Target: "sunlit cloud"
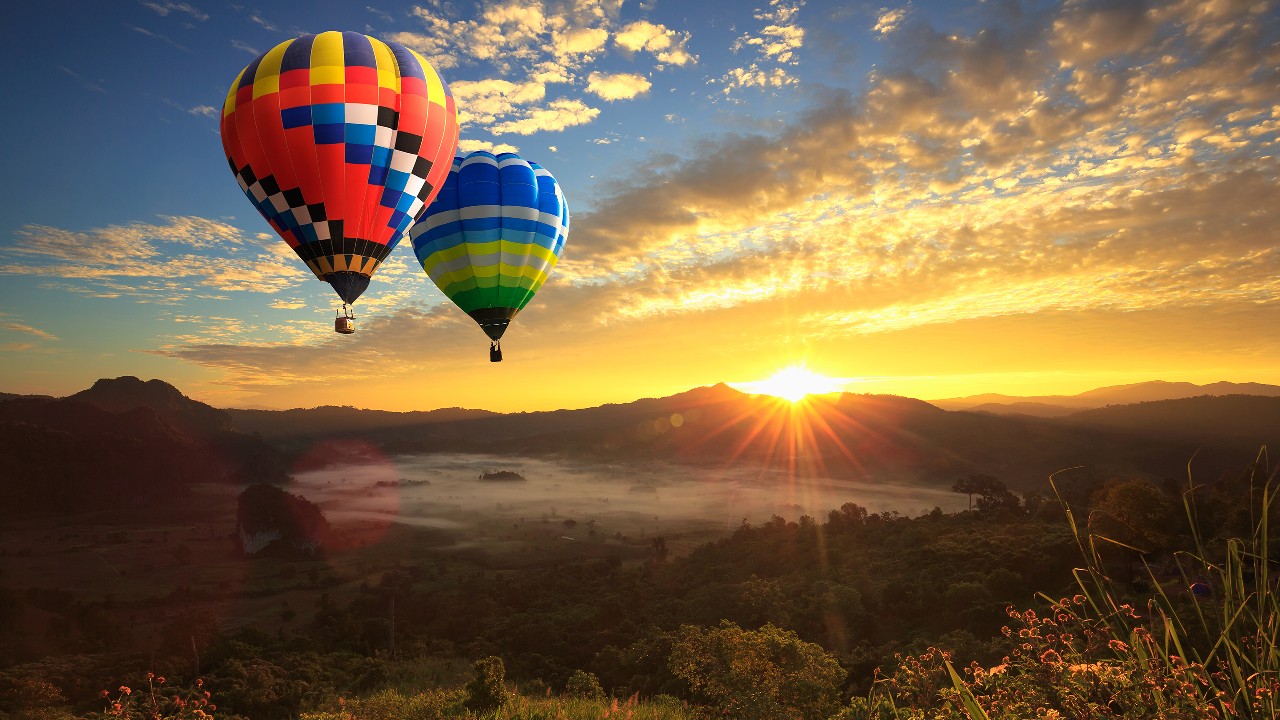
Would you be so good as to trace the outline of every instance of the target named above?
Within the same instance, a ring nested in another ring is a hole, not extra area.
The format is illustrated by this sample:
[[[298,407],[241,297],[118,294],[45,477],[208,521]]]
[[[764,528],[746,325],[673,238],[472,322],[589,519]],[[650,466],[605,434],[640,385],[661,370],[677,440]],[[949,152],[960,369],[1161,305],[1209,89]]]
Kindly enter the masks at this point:
[[[586,0],[569,3],[549,3],[538,0],[507,0],[483,3],[477,16],[462,18],[451,4],[435,1],[413,7],[412,14],[425,31],[398,31],[386,37],[421,52],[437,69],[451,71],[451,86],[458,101],[461,122],[471,132],[524,135],[558,131],[592,122],[600,112],[569,94],[548,91],[549,86],[564,86],[591,93],[609,101],[630,100],[648,91],[652,82],[641,73],[606,73],[591,68],[613,48],[633,56],[643,52],[655,62],[654,69],[689,64],[696,59],[684,49],[690,36],[647,21],[635,21],[623,27],[618,20],[620,3]]]
[[[278,292],[312,275],[300,268],[293,251],[273,236],[266,246],[259,244],[261,238],[251,241],[241,230],[224,222],[194,216],[180,217],[164,216],[162,224],[136,222],[80,232],[40,225],[27,225],[15,233],[17,242],[0,252],[0,274],[92,281],[74,291],[98,297],[132,297],[141,302],[176,302],[199,286],[221,291]]]
[[[0,313],[0,332],[4,332],[19,333],[33,336],[41,340],[57,340],[58,338],[53,334],[34,327],[18,319],[14,319],[7,313]]]
[[[644,20],[633,22],[621,28],[614,38],[616,45],[629,53],[647,52],[653,55],[660,63],[677,66],[696,63],[697,58],[686,50],[686,46],[690,39],[690,33],[674,31],[661,24],[657,24]]]
[[[754,18],[764,24],[759,30],[746,32],[736,39],[732,47],[734,54],[744,50],[755,59],[746,66],[732,69],[721,78],[722,92],[727,95],[738,89],[753,87],[780,87],[796,83],[796,78],[786,69],[798,63],[797,53],[803,46],[805,30],[796,23],[796,16],[803,5],[802,1],[771,0],[768,8],[756,11]]]
[[[651,82],[642,75],[628,73],[608,74],[593,72],[588,77],[587,91],[597,95],[607,101],[628,100],[645,93],[651,88]]]
[[[496,154],[506,152],[519,153],[518,147],[507,143],[496,143],[491,141],[467,138],[459,140],[457,149],[460,154],[464,154],[479,151],[487,151]]]
[[[905,17],[906,11],[902,8],[895,9],[882,9],[877,17],[875,25],[873,27],[873,31],[882,35],[886,35],[897,29]]]
[[[784,127],[707,141],[685,155],[661,159],[602,188],[590,211],[576,215],[565,256],[522,324],[557,333],[626,332],[650,324],[703,326],[739,312],[766,321],[789,307],[788,327],[801,337],[882,336],[961,321],[1066,313],[1129,313],[1197,308],[1274,309],[1280,290],[1278,143],[1280,108],[1273,44],[1276,20],[1245,5],[1177,3],[1137,15],[1108,7],[1070,3],[1045,14],[1008,15],[985,8],[966,32],[933,28],[920,13],[882,10],[874,25],[885,59],[851,92],[813,92],[810,107]],[[601,70],[557,60],[542,49],[521,58],[522,43],[552,37],[542,6],[510,4],[465,32],[489,28],[517,51],[508,57],[543,75],[454,82],[455,93],[478,130],[521,133],[590,122],[598,111],[547,90],[570,79],[586,89]],[[359,321],[369,357],[354,360],[353,374],[378,372],[394,361],[408,373],[469,362],[480,331],[409,269],[390,277],[375,318]],[[279,386],[323,372],[344,346],[327,337],[300,348],[281,343],[192,342],[169,345],[162,353],[222,373],[225,381]],[[740,54],[750,54],[734,87],[785,87],[805,49],[796,19],[800,5],[776,3],[761,11],[760,25],[741,34]],[[589,52],[661,52],[667,30],[617,25],[606,11],[588,26],[610,29],[612,42]],[[120,263],[125,246],[113,231],[96,244],[104,262]],[[47,257],[72,242],[41,231]],[[462,149],[503,146],[470,136]],[[616,137],[599,131],[582,142],[612,142]],[[1187,45],[1171,52],[1168,37]]]

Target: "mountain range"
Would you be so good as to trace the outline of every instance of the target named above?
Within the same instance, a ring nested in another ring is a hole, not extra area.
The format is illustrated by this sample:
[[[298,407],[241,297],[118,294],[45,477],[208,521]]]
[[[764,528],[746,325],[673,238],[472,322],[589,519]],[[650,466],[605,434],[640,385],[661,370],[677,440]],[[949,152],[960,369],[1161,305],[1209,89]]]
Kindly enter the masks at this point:
[[[0,513],[100,510],[179,498],[194,483],[284,482],[318,446],[330,448],[326,462],[363,462],[366,455],[342,448],[371,447],[385,455],[447,452],[534,455],[617,463],[672,463],[690,466],[757,469],[763,479],[787,474],[863,481],[948,485],[967,474],[992,474],[1017,489],[1045,491],[1047,475],[1064,468],[1083,466],[1076,474],[1098,481],[1113,477],[1185,478],[1187,462],[1194,456],[1197,477],[1209,479],[1247,467],[1261,445],[1280,442],[1280,387],[1245,385],[1142,384],[1081,394],[1094,405],[1119,397],[1190,391],[1194,396],[1091,408],[1053,417],[948,409],[907,397],[849,394],[813,396],[798,405],[770,396],[745,394],[722,384],[669,396],[584,409],[505,414],[456,408],[403,413],[336,407],[276,411],[219,409],[194,401],[163,381],[127,377],[99,380],[92,388],[65,398],[10,396],[0,399],[0,428],[11,441],[11,449],[0,457]],[[1205,389],[1256,389],[1258,394],[1207,395]]]
[[[1273,397],[1280,396],[1280,386],[1257,383],[1218,382],[1201,385],[1185,382],[1150,381],[1140,383],[1103,387],[1073,395],[1013,396],[992,393],[946,399],[930,400],[931,404],[946,410],[959,410],[1000,414],[1019,414],[1043,417],[1060,417],[1082,410],[1099,408],[1107,406],[1180,399],[1203,396],[1247,395]]]

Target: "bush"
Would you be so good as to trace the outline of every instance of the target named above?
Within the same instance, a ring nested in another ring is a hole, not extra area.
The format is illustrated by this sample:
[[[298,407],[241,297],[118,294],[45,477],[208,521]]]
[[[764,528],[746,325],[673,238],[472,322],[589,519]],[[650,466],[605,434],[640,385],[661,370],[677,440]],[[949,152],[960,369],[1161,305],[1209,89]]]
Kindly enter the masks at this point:
[[[602,699],[605,695],[598,679],[594,674],[581,670],[575,670],[568,679],[565,689],[566,695],[590,699]]]
[[[846,674],[835,658],[818,645],[801,640],[795,633],[767,624],[755,631],[743,629],[727,620],[717,628],[683,626],[670,658],[671,670],[686,682],[709,705],[735,720],[774,720],[781,718],[823,720],[838,710],[840,684]]]
[[[505,676],[505,667],[501,657],[491,656],[476,661],[473,666],[475,676],[466,686],[467,697],[464,704],[467,709],[480,713],[492,711],[501,707],[509,699],[504,682]]]

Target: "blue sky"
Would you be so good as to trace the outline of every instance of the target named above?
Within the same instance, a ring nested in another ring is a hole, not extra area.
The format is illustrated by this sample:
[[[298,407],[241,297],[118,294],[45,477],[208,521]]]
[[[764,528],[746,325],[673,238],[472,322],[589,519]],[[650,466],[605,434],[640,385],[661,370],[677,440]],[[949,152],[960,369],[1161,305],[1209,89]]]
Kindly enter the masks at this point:
[[[1280,24],[1274,2],[865,3],[809,2],[337,2],[227,3],[148,1],[12,3],[3,10],[6,161],[0,168],[0,361],[9,370],[0,391],[67,394],[107,375],[161,377],[214,404],[276,407],[345,404],[403,409],[457,405],[510,410],[599,404],[722,381],[749,381],[796,362],[850,381],[850,388],[937,397],[987,391],[1064,392],[1153,378],[1279,382],[1276,134],[1280,125]],[[574,212],[574,227],[558,272],[513,327],[501,373],[484,362],[485,338],[425,279],[406,241],[383,267],[359,305],[360,333],[340,339],[329,330],[336,299],[271,232],[237,188],[223,157],[216,119],[228,85],[253,57],[290,37],[332,29],[355,30],[411,46],[429,59],[454,90],[462,123],[461,150],[512,148],[556,174]]]

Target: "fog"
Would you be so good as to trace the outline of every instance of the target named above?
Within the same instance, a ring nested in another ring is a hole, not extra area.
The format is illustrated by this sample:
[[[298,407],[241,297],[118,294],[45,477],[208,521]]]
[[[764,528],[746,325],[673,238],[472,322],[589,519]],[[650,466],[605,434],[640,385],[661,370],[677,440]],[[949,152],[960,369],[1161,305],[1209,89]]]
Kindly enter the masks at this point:
[[[706,469],[660,463],[598,464],[478,454],[430,454],[382,458],[369,462],[295,473],[294,491],[319,504],[332,524],[394,523],[441,530],[464,530],[477,539],[496,540],[495,525],[519,527],[523,523],[543,523],[562,539],[575,541],[590,532],[639,536],[693,530],[732,530],[744,521],[761,525],[775,515],[794,521],[804,514],[823,522],[828,511],[851,501],[873,512],[896,511],[915,516],[936,506],[948,511],[964,509],[968,499],[945,489],[803,477],[743,468]],[[526,481],[480,480],[482,473],[501,470],[519,473]]]

